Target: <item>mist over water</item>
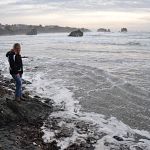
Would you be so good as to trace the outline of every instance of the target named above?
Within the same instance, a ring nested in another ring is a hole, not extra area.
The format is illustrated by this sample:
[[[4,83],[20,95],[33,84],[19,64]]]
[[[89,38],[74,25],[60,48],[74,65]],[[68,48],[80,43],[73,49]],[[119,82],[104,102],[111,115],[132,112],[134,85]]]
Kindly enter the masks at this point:
[[[133,128],[136,128],[142,130],[150,131],[150,55],[150,33],[100,33],[93,32],[89,33],[85,33],[85,37],[79,38],[67,37],[68,33],[50,34],[40,34],[36,36],[16,35],[18,36],[4,36],[0,37],[0,68],[6,75],[8,72],[7,61],[4,54],[10,49],[15,42],[18,42],[22,44],[22,56],[29,56],[29,59],[24,59],[24,66],[25,70],[24,74],[24,78],[30,80],[34,84],[30,88],[33,93],[36,92],[42,95],[53,98],[58,103],[64,102],[64,106],[70,113],[79,111],[88,112],[93,112],[104,115],[109,118],[113,116],[114,117]]]

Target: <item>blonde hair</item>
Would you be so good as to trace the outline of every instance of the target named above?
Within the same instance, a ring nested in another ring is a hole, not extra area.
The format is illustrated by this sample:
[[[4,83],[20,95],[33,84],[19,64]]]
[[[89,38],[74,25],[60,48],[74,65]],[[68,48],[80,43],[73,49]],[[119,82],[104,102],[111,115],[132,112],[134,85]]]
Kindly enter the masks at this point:
[[[22,46],[18,43],[16,43],[13,45],[13,49],[17,48],[19,46],[20,47]]]
[[[18,51],[19,50],[16,51],[15,49],[18,47],[22,48],[20,47],[22,46],[18,43],[16,43],[13,45],[13,49],[14,49],[17,54],[20,54],[20,50]]]

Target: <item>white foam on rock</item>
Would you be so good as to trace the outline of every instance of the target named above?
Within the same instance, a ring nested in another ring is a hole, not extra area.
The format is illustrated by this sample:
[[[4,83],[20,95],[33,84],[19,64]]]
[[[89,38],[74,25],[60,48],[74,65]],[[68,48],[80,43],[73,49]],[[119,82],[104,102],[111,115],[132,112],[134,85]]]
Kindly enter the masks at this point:
[[[42,137],[44,142],[47,143],[49,143],[53,141],[53,137],[55,136],[54,132],[51,132],[50,129],[48,129],[43,126],[42,126],[41,130],[42,129],[44,133],[43,137]]]
[[[81,134],[77,133],[75,125],[75,123],[79,121],[83,121],[88,123],[92,125],[96,129],[91,130],[91,132],[95,130],[100,133],[104,133],[107,135],[100,139],[99,139],[95,145],[95,149],[98,150],[106,150],[104,143],[107,141],[110,143],[120,143],[114,139],[113,136],[118,136],[123,138],[125,143],[128,145],[133,145],[134,138],[134,134],[146,135],[144,136],[148,138],[149,138],[150,134],[148,132],[144,131],[134,130],[120,121],[113,117],[109,119],[104,119],[106,118],[102,115],[97,114],[93,113],[80,113],[77,115],[70,115],[65,112],[54,112],[50,117],[60,118],[63,120],[69,119],[73,119],[73,124],[74,132],[71,138],[63,138],[60,140],[55,139],[55,135],[49,134],[49,136],[47,140],[49,139],[48,143],[52,141],[50,139],[56,140],[61,148],[63,150],[73,143],[77,143],[76,142],[79,138],[84,141],[84,139],[90,134]],[[136,145],[142,146],[150,148],[149,141],[147,140],[143,140],[142,139],[143,143],[137,143]],[[47,129],[46,128],[42,131],[45,133]]]

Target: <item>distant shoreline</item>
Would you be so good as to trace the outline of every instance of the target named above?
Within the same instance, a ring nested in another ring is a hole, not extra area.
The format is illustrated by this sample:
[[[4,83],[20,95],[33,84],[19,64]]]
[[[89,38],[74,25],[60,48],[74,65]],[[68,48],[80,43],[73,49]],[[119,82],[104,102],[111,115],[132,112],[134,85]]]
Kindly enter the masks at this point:
[[[83,28],[69,27],[55,26],[50,26],[34,25],[26,25],[22,24],[8,25],[4,25],[0,24],[0,36],[9,35],[25,35],[32,31],[33,29],[37,31],[37,34],[44,33],[68,33],[79,29],[83,32],[89,32],[92,31],[86,28]]]
[[[128,29],[127,28],[123,28],[121,29],[126,29],[126,31],[124,32],[124,31],[122,32],[119,28],[117,31],[113,31],[110,29],[104,28],[100,28],[96,30],[91,31],[93,30],[86,28],[69,27],[67,25],[66,27],[55,25],[49,25],[45,26],[39,25],[33,25],[19,24],[7,25],[9,24],[2,25],[4,24],[0,24],[0,36],[7,36],[24,35],[30,35],[45,34],[52,33],[50,34],[59,33],[71,33],[72,31],[81,30],[83,32],[91,32],[108,33],[114,33],[114,32],[118,33],[128,33],[126,32],[135,33],[135,32],[142,33],[150,33],[149,31],[128,31]],[[36,32],[36,34],[32,33],[32,30],[35,30]],[[31,33],[32,34],[29,34],[27,33]]]

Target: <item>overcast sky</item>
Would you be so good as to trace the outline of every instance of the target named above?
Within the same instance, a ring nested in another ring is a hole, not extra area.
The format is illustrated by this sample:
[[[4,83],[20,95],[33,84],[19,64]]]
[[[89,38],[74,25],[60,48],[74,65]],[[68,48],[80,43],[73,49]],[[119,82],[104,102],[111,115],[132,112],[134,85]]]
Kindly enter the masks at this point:
[[[31,24],[54,25],[70,26],[81,27],[86,27],[94,29],[101,27],[105,27],[110,28],[116,30],[122,27],[127,27],[133,30],[145,30],[150,31],[150,0],[5,0],[0,2],[0,22],[3,24]]]

